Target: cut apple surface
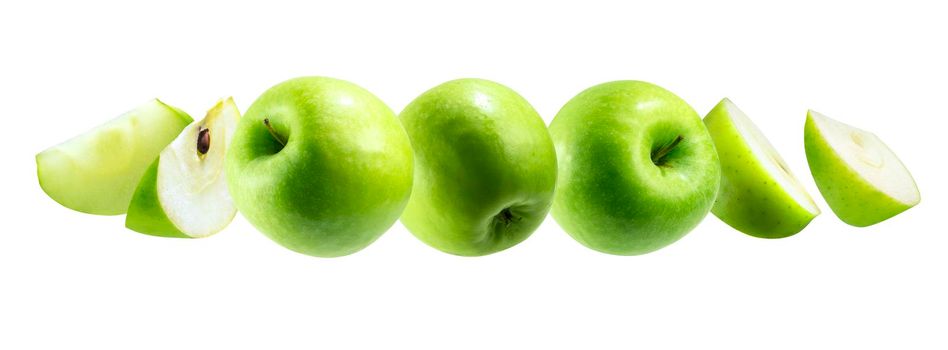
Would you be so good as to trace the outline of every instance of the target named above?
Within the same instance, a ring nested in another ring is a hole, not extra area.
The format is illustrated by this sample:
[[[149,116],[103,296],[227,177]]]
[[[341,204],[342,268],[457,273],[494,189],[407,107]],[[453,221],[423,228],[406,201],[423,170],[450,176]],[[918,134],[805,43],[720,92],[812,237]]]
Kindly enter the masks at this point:
[[[191,124],[161,152],[141,181],[131,202],[126,219],[126,227],[142,233],[159,236],[192,238],[205,237],[220,231],[231,222],[236,213],[236,208],[228,192],[224,168],[225,155],[240,116],[239,111],[231,98],[221,101],[207,113],[205,119]]]
[[[140,179],[149,165],[164,147],[180,133],[192,120],[186,113],[155,99],[104,124],[40,153],[36,157],[38,179],[41,187],[55,201],[68,208],[82,212],[101,215],[118,215],[126,212],[131,198]]]
[[[818,188],[829,206],[842,221],[854,226],[869,226],[892,217],[916,205],[920,200],[920,194],[913,178],[908,170],[895,154],[874,134],[832,119],[814,111],[808,111],[805,127],[805,148],[810,169]]]
[[[720,191],[712,211],[720,219],[741,232],[752,236],[766,238],[780,238],[793,235],[801,231],[820,211],[809,195],[792,173],[783,159],[756,125],[730,100],[724,98],[704,119],[718,151],[722,167],[722,178]]]

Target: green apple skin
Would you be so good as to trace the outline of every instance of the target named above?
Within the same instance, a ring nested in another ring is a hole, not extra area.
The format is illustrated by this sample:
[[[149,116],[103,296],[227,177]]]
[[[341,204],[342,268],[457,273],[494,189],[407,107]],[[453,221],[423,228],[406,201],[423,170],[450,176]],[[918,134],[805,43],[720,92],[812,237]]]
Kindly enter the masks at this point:
[[[728,100],[724,99],[710,111],[703,121],[714,141],[720,160],[722,169],[721,188],[711,212],[721,220],[737,230],[754,237],[765,238],[782,238],[791,236],[803,230],[820,212],[807,195],[806,199],[810,205],[810,209],[795,199],[765,167],[754,153],[746,140],[729,116]],[[780,167],[786,169],[783,159],[776,159]]]
[[[273,240],[289,249],[312,256],[333,257],[351,254],[371,244],[397,220],[408,200],[412,184],[413,156],[409,139],[394,113],[378,98],[363,88],[346,81],[323,77],[300,77],[281,83],[264,92],[249,108],[239,123],[227,156],[226,167],[229,189],[238,209],[252,225]],[[272,135],[264,119],[269,120],[276,135]],[[286,142],[283,147],[277,137]]]
[[[99,215],[119,215],[125,213],[141,177],[163,148],[169,143],[193,120],[189,115],[158,100],[154,99],[106,123],[36,155],[37,173],[41,188],[55,201],[68,208],[81,212]]]
[[[401,112],[399,117],[410,137],[416,155],[414,191],[401,219],[406,228],[426,244],[447,253],[463,256],[483,256],[510,248],[528,238],[545,218],[551,206],[556,176],[556,160],[554,148],[545,124],[533,107],[520,95],[503,85],[482,79],[460,79],[444,83],[420,95]]]
[[[558,224],[577,241],[594,250],[615,255],[640,255],[658,250],[680,239],[700,223],[710,210],[718,191],[721,172],[718,157],[711,138],[697,113],[682,99],[661,87],[641,81],[614,81],[591,87],[570,100],[555,117],[550,127],[559,163],[559,174],[552,215]]]
[[[909,209],[916,205],[918,201],[907,203],[898,200],[881,191],[870,183],[842,160],[837,152],[827,143],[825,136],[817,126],[812,111],[808,111],[804,129],[804,145],[809,167],[815,182],[823,197],[832,210],[843,222],[856,227],[866,227],[884,221]],[[911,186],[916,188],[916,196],[918,191],[913,181]]]
[[[129,207],[128,214],[126,217],[126,227],[138,232],[156,236],[179,238],[191,238],[181,231],[168,217],[166,213],[161,207],[157,189],[157,182],[158,166],[160,159],[156,159],[146,171],[137,188]]]

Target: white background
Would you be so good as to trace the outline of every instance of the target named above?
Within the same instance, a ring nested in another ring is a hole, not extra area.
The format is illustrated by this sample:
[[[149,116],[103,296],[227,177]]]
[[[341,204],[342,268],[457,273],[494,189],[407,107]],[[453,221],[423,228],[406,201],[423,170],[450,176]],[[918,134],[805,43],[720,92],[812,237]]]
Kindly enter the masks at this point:
[[[8,1],[0,5],[0,100],[5,132],[2,141],[0,264],[0,349],[380,348],[445,349],[543,348],[914,349],[948,348],[948,238],[946,232],[945,139],[948,66],[946,10],[908,0],[891,5],[797,1],[780,6],[758,2],[578,2],[573,5],[479,1],[465,3],[393,1],[378,3],[315,4],[166,1],[152,3],[90,1]],[[157,96],[199,118],[220,97],[232,95],[243,111],[270,85],[300,75],[326,75],[350,80],[372,91],[397,111],[426,89],[456,77],[482,77],[506,84],[530,100],[548,123],[567,99],[591,85],[621,78],[655,82],[681,95],[703,116],[721,97],[730,97],[760,125],[824,211],[803,233],[783,240],[762,240],[738,233],[711,216],[682,241],[653,254],[636,257],[609,256],[581,247],[548,219],[530,239],[508,251],[482,258],[453,257],[423,245],[398,224],[365,251],[339,259],[320,259],[293,253],[266,239],[239,216],[225,232],[203,240],[161,239],[124,230],[122,217],[86,216],[59,206],[42,192],[35,178],[34,154]],[[802,142],[803,118],[808,107],[879,134],[912,171],[924,197],[920,205],[895,218],[867,229],[846,226],[827,209],[808,172]]]

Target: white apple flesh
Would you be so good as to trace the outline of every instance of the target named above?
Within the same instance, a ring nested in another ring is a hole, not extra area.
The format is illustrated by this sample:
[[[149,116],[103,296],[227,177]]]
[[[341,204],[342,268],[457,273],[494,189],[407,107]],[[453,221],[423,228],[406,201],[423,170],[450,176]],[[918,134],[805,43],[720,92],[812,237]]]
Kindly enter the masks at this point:
[[[913,178],[908,170],[891,149],[874,134],[832,119],[814,111],[809,111],[805,127],[805,145],[808,162],[815,181],[826,202],[841,220],[851,225],[860,227],[872,225],[892,217],[920,203],[920,193]]]
[[[205,119],[191,124],[164,150],[143,178],[130,205],[125,223],[128,228],[142,233],[159,236],[197,238],[209,236],[225,228],[232,220],[236,213],[236,208],[228,192],[224,167],[225,154],[241,114],[231,98],[218,102],[207,114]]]

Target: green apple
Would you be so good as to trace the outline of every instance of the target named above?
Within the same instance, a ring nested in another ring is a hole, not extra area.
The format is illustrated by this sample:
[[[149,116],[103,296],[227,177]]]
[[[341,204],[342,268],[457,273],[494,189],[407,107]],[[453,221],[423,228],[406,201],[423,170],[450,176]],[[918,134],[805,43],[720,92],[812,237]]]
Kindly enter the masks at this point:
[[[660,249],[680,239],[700,223],[710,210],[718,191],[721,173],[720,164],[712,139],[697,113],[682,99],[661,87],[641,81],[614,81],[589,88],[570,100],[555,117],[550,127],[559,163],[559,174],[552,214],[557,223],[576,240],[592,249],[616,255],[640,255]]]
[[[158,100],[154,99],[108,122],[36,155],[37,171],[40,186],[55,201],[68,208],[85,213],[103,215],[116,215],[125,213],[137,184],[146,170],[162,149],[176,137],[193,120],[187,114]]]
[[[908,170],[894,153],[874,134],[829,118],[814,111],[808,111],[804,137],[806,154],[810,169],[819,190],[834,213],[843,221],[850,225],[862,227],[878,223],[894,216],[918,204],[920,200],[920,194],[914,180]]]
[[[163,150],[146,172],[139,184],[130,204],[126,218],[126,227],[138,232],[157,236],[191,238],[207,237],[223,229],[231,222],[237,211],[228,192],[224,169],[225,154],[241,114],[231,98],[220,101],[207,113],[206,117],[187,126],[182,133]]]
[[[227,178],[231,194],[239,210],[251,224],[274,241],[290,249],[304,254],[323,257],[341,256],[356,252],[371,244],[397,220],[411,194],[412,176],[412,152],[409,139],[393,112],[373,94],[353,83],[325,77],[302,77],[283,82],[264,92],[249,108],[239,122],[226,161]]]
[[[460,79],[444,83],[420,95],[402,111],[399,117],[409,135],[416,154],[414,191],[401,219],[406,228],[425,243],[444,252],[465,256],[481,256],[501,251],[517,244],[529,237],[545,218],[551,205],[556,176],[556,159],[552,142],[544,122],[530,104],[514,91],[500,84],[480,79]]]
[[[703,120],[713,139],[720,158],[722,170],[721,187],[712,211],[719,219],[738,230],[752,236],[764,238],[784,238],[800,232],[820,211],[804,188],[793,175],[782,158],[755,124],[730,100],[724,98]]]

